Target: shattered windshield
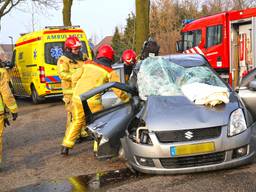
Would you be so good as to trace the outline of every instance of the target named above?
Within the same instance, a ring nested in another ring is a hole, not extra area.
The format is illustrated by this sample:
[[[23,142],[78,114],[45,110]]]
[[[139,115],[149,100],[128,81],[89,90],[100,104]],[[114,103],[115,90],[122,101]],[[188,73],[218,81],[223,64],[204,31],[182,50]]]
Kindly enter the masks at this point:
[[[204,66],[199,66],[186,68],[170,61],[162,57],[152,57],[142,61],[140,69],[138,73],[138,78],[137,80],[139,92],[140,97],[145,100],[149,96],[173,96],[184,95],[182,91],[182,86],[194,83],[200,83],[220,87],[226,88],[226,86],[208,67]]]

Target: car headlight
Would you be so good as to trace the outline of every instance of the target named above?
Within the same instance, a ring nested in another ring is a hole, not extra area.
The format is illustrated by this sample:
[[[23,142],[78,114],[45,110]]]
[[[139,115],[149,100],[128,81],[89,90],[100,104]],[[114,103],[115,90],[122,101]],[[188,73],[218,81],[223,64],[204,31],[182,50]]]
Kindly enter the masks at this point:
[[[230,115],[230,119],[228,131],[228,136],[234,136],[246,130],[247,128],[247,127],[243,111],[240,108],[232,112],[231,117]]]

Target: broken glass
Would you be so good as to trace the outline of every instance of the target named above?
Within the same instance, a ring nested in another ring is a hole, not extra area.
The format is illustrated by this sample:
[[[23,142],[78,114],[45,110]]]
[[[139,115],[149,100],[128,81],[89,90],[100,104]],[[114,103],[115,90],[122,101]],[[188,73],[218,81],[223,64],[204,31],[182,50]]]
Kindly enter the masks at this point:
[[[138,75],[137,82],[139,91],[139,95],[141,99],[146,100],[148,96],[173,96],[184,95],[191,99],[191,96],[187,96],[187,91],[183,92],[182,87],[192,84],[198,83],[201,85],[207,85],[215,87],[222,87],[221,91],[228,92],[226,85],[218,78],[216,74],[211,71],[208,67],[204,66],[198,66],[186,68],[172,62],[165,58],[161,57],[150,57],[143,61],[142,61]],[[189,92],[197,91],[199,90],[193,90],[193,85]],[[205,91],[201,89],[201,93]],[[217,92],[221,89],[216,89]],[[215,91],[211,91],[211,93]]]
[[[182,75],[184,70],[184,67],[182,67],[176,64],[172,63],[165,59],[160,57],[150,57],[148,58],[142,62],[138,75],[137,80],[139,92],[141,99],[146,100],[147,96],[155,95],[163,96],[167,96],[182,95],[181,89],[180,89],[176,83],[178,78],[179,79]]]

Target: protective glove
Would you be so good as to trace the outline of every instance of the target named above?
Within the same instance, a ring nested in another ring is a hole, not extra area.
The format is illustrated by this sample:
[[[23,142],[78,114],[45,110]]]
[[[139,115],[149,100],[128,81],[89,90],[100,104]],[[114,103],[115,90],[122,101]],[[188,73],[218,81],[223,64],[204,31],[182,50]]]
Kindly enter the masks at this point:
[[[6,118],[4,118],[4,127],[10,126],[10,123],[8,119]]]
[[[14,122],[17,118],[18,117],[18,113],[12,113],[12,119]]]

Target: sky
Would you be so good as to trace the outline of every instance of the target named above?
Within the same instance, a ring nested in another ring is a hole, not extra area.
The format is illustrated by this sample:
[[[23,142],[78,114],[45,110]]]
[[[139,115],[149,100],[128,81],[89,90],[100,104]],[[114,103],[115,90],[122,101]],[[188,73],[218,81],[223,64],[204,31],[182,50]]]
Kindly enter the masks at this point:
[[[113,35],[116,26],[120,27],[124,27],[129,13],[135,12],[135,0],[74,0],[72,8],[72,17],[71,19],[72,25],[79,25],[86,33],[88,38],[92,38],[93,43],[97,43],[106,36]],[[33,31],[33,25],[35,30],[42,29],[46,26],[58,26],[63,25],[62,18],[62,6],[60,3],[58,11],[51,8],[45,9],[41,11],[32,8],[30,3],[24,7],[19,7],[13,10],[8,14],[1,19],[0,44],[11,44],[11,36],[13,39],[13,43],[17,40],[21,33],[25,33]],[[32,13],[34,9],[35,10],[33,15]]]

